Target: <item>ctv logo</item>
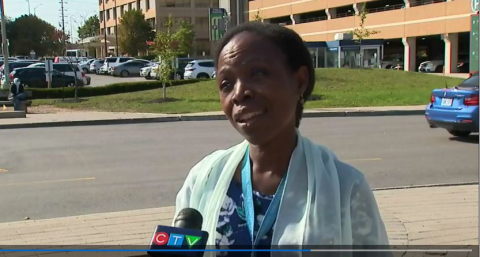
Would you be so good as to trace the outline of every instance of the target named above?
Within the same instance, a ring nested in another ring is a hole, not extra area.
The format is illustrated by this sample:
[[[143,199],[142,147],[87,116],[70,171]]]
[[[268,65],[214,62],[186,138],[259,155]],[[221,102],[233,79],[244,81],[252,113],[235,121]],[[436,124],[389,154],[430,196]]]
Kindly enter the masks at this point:
[[[159,232],[155,234],[153,241],[156,245],[161,245],[159,246],[168,245],[166,246],[181,248],[184,242],[185,241],[189,247],[190,248],[191,248],[201,240],[201,237],[187,235],[177,234],[172,233],[169,235],[168,233],[164,232]]]

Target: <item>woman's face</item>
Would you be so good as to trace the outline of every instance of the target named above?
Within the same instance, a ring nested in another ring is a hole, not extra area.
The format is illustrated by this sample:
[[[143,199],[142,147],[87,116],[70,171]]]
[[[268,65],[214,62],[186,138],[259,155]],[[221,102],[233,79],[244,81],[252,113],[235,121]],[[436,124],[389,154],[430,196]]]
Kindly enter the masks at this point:
[[[282,136],[295,131],[295,118],[296,106],[308,83],[308,72],[305,66],[295,72],[290,69],[285,56],[277,46],[262,37],[250,32],[242,32],[234,37],[221,51],[218,62],[217,83],[220,94],[222,109],[232,124],[250,143],[260,145],[268,142],[277,136]]]

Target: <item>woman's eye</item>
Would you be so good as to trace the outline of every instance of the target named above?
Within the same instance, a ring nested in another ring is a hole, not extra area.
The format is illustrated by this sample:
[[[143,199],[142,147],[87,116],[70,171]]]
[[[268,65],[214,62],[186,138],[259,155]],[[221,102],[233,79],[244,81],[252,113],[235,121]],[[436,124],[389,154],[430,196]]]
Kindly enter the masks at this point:
[[[231,87],[231,84],[227,81],[222,81],[221,85],[220,83],[220,88],[221,90],[225,90]]]
[[[262,70],[258,69],[256,69],[252,71],[252,75],[255,76],[262,76],[266,74],[266,72]]]

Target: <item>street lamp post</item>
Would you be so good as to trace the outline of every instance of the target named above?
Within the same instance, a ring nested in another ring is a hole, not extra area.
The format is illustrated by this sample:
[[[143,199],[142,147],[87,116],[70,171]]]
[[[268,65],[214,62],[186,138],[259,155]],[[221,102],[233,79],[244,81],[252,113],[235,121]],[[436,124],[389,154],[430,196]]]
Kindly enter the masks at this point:
[[[28,4],[28,11],[29,15],[31,15],[30,8],[30,0],[26,0]]]
[[[36,16],[36,9],[44,4],[40,4],[34,7],[34,16]]]
[[[0,14],[1,24],[2,44],[3,48],[4,66],[5,81],[5,85],[9,86],[10,81],[8,59],[9,55],[7,39],[6,26],[5,11],[4,4],[4,0],[0,0]],[[3,89],[3,84],[2,87]]]
[[[114,10],[115,18],[114,16],[115,22],[115,44],[116,56],[119,56],[118,43],[118,32],[117,28],[118,28],[117,20],[118,16],[117,9],[117,5],[116,0],[114,0],[115,8],[114,6]]]

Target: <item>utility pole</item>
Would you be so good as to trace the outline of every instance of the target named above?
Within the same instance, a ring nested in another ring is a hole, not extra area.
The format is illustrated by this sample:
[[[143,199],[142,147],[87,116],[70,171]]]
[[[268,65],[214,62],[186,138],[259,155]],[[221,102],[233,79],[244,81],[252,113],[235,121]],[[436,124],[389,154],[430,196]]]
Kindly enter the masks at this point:
[[[8,87],[10,84],[9,70],[9,66],[8,61],[9,63],[8,56],[9,58],[8,44],[6,28],[5,10],[4,5],[4,0],[0,0],[0,4],[1,4],[0,8],[1,14],[0,12],[1,26],[2,42],[3,50],[4,64],[5,84]],[[3,84],[2,87],[3,89]]]
[[[62,34],[63,32],[62,38],[63,42],[64,50],[63,54],[66,55],[67,46],[66,45],[66,41],[65,26],[65,22],[64,5],[64,0],[60,0],[61,7],[61,11],[62,29]]]
[[[115,22],[115,44],[116,56],[119,56],[118,41],[118,33],[117,26],[118,28],[117,19],[118,19],[117,6],[116,0],[114,0],[115,8],[114,6],[114,10],[115,18],[114,16]]]
[[[105,58],[109,57],[108,56],[108,52],[107,39],[107,34],[106,19],[105,4],[105,0],[102,0],[103,6],[103,15],[104,31],[104,36],[105,52]]]
[[[29,15],[31,15],[30,6],[30,0],[26,0],[28,4],[28,11]]]

